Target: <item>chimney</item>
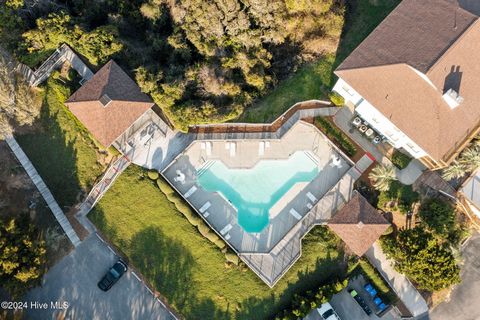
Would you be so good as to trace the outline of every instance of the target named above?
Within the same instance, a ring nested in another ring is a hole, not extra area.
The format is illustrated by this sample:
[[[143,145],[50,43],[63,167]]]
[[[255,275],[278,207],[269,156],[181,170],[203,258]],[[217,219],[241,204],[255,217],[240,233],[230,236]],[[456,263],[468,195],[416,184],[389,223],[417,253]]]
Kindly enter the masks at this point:
[[[459,106],[464,100],[464,98],[457,93],[454,89],[448,89],[443,96],[443,98],[452,110],[453,109]]]

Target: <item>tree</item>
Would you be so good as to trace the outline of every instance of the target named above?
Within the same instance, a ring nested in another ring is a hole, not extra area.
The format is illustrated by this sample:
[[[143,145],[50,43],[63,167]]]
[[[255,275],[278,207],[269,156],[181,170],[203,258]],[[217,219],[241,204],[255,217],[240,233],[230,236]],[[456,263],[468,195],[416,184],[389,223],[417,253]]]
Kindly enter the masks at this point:
[[[384,251],[388,257],[394,260],[394,268],[398,271],[405,274],[407,277],[417,284],[419,288],[434,291],[443,289],[460,282],[459,268],[448,244],[433,236],[431,232],[425,231],[421,226],[416,228],[399,231],[397,235],[383,237],[381,243]]]
[[[462,152],[459,160],[459,163],[464,166],[465,170],[469,172],[473,172],[474,171],[480,167],[480,147],[473,145],[466,149]]]
[[[450,180],[460,178],[464,176],[467,170],[467,169],[464,164],[459,162],[455,160],[450,166],[444,169],[442,173],[442,177],[447,180]]]
[[[39,236],[33,225],[29,223],[28,216],[18,220],[12,219],[8,221],[0,223],[0,279],[3,286],[13,292],[19,291],[27,287],[31,282],[40,277],[43,271],[42,267],[44,263],[46,250],[44,241]]]
[[[22,77],[22,76],[15,72],[14,68],[16,64],[12,57],[10,56],[0,48],[0,138],[5,134],[12,133],[15,125],[30,125],[39,114],[40,106],[40,102],[38,98]]]
[[[380,164],[373,168],[371,173],[369,174],[369,178],[373,181],[373,185],[377,190],[381,191],[385,191],[389,190],[391,183],[396,179],[396,175],[395,168],[391,165],[384,165]]]
[[[419,211],[419,215],[425,225],[433,232],[442,236],[445,236],[451,231],[455,228],[455,211],[454,207],[447,202],[437,199],[431,199],[422,204]]]

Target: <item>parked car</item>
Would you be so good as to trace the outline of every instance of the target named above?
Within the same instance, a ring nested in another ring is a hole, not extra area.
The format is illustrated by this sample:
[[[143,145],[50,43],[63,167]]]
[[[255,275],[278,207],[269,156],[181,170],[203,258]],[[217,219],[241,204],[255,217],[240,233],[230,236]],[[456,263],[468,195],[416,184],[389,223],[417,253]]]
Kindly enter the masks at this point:
[[[104,291],[108,291],[122,276],[127,270],[127,264],[120,259],[108,270],[108,271],[104,276],[98,283],[98,287],[102,290]]]
[[[363,298],[354,290],[350,290],[349,292],[354,299],[361,307],[367,315],[371,315],[372,313],[372,311]]]
[[[331,305],[328,302],[321,305],[320,308],[317,308],[317,311],[324,320],[340,320],[340,318]]]

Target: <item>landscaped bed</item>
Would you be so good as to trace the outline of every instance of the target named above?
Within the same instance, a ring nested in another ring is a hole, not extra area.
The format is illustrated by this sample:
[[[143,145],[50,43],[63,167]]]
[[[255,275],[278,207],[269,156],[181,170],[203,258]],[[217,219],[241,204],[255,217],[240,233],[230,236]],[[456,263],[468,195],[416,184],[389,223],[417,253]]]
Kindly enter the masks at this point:
[[[132,166],[123,173],[89,216],[101,231],[129,257],[130,261],[179,312],[188,319],[257,319],[269,318],[288,305],[294,293],[317,288],[323,283],[345,271],[343,265],[343,252],[337,250],[340,241],[323,227],[317,227],[306,236],[303,242],[302,256],[280,281],[271,289],[246,267],[226,263],[225,256],[219,248],[202,236],[194,226],[179,212],[141,168]]]

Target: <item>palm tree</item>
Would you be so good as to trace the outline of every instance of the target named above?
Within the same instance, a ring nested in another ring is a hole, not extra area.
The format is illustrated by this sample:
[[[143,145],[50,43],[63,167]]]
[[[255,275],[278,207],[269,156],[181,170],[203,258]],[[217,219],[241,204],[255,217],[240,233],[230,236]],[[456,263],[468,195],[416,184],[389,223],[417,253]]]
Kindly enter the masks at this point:
[[[472,172],[479,168],[480,166],[480,147],[478,146],[471,146],[465,150],[461,155],[459,161],[465,168],[466,171]]]
[[[464,164],[457,161],[454,161],[450,166],[443,170],[442,175],[443,179],[450,180],[463,177],[464,176],[466,172],[466,168]]]
[[[392,181],[396,180],[396,173],[395,169],[393,165],[383,165],[379,164],[374,168],[372,170],[370,174],[369,173],[369,178],[373,181],[373,185],[377,190],[382,191],[388,191],[392,182]]]

